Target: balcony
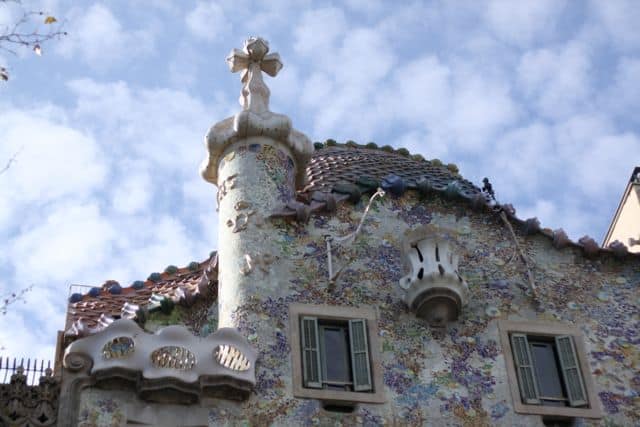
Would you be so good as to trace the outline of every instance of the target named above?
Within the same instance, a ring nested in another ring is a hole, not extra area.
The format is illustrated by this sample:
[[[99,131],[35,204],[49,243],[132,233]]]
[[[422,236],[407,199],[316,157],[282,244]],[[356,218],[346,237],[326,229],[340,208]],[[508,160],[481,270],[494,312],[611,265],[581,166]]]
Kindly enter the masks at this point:
[[[467,300],[468,286],[464,279],[458,273],[458,262],[459,258],[456,252],[455,232],[444,230],[432,225],[427,225],[410,230],[405,234],[404,249],[405,260],[410,273],[401,278],[399,284],[404,293],[404,300],[417,317],[424,319],[432,327],[443,327],[449,322],[455,321],[459,316]]]
[[[233,328],[222,328],[205,338],[194,336],[183,326],[168,326],[153,334],[145,332],[134,320],[120,319],[96,334],[78,340],[69,345],[64,354],[64,369],[73,372],[84,371],[91,379],[90,383],[102,388],[120,389],[125,388],[134,389],[141,400],[164,403],[194,404],[206,398],[220,398],[236,400],[245,400],[255,385],[255,365],[257,353],[244,337]]]

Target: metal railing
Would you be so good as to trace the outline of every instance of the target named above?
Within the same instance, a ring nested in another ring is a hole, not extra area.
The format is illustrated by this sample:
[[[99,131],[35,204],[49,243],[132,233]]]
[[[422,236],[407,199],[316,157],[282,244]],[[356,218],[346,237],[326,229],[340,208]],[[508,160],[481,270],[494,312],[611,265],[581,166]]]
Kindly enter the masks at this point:
[[[24,358],[19,359],[14,357],[12,360],[9,356],[4,358],[0,357],[0,384],[7,384],[11,382],[12,375],[19,372],[26,376],[26,384],[32,386],[39,384],[40,377],[52,375],[51,361],[47,361],[34,359],[26,358],[26,365]]]

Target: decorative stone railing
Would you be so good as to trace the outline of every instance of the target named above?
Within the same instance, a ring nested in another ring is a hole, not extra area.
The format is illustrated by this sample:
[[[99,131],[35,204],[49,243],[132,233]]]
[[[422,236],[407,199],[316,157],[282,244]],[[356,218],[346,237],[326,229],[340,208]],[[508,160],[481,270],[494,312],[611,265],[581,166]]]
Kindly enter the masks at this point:
[[[0,384],[0,426],[14,426],[18,427],[37,426],[41,427],[57,425],[58,402],[60,391],[60,378],[52,375],[52,370],[48,367],[39,378],[37,384],[33,381],[29,381],[29,375],[35,372],[29,369],[25,369],[22,365],[16,368],[14,363],[15,372],[10,376],[10,382]],[[0,369],[0,371],[6,373],[8,369]],[[37,368],[34,363],[34,371]],[[2,364],[0,358],[0,368]]]
[[[255,385],[255,365],[257,353],[245,338],[232,328],[222,328],[205,338],[196,337],[182,326],[169,326],[153,334],[145,332],[133,320],[119,319],[98,333],[74,342],[65,350],[64,369],[75,373],[84,370],[91,379],[90,384],[105,388],[134,388],[142,400],[157,402],[191,404],[210,397],[241,400],[246,398]]]
[[[399,284],[404,292],[404,299],[407,304],[417,316],[426,320],[432,327],[444,327],[446,323],[457,319],[466,303],[468,290],[468,285],[458,272],[458,256],[454,250],[455,246],[452,240],[452,233],[431,225],[426,225],[407,231],[404,241],[404,257],[410,270],[409,274],[401,278]]]

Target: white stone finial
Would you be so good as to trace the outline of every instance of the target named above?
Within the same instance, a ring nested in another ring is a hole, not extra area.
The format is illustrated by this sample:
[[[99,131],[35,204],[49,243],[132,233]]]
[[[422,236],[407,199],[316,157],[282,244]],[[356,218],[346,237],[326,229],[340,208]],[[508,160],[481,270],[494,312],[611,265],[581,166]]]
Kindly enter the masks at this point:
[[[233,49],[226,60],[232,72],[242,71],[241,77],[241,81],[244,85],[239,100],[240,104],[245,111],[251,111],[257,113],[263,113],[269,110],[269,100],[270,92],[263,80],[261,70],[274,78],[283,66],[278,53],[269,53],[269,46],[267,41],[259,37],[251,37],[244,42],[243,50]]]
[[[260,37],[251,37],[245,41],[243,50],[233,49],[226,59],[232,73],[242,71],[241,78],[243,85],[240,100],[243,110],[234,115],[215,124],[209,131],[205,137],[208,154],[201,167],[201,174],[205,180],[218,185],[218,164],[225,151],[234,144],[256,136],[287,147],[295,163],[297,185],[302,186],[304,182],[306,165],[314,151],[313,144],[305,135],[293,128],[290,118],[285,115],[271,112],[268,105],[270,92],[262,78],[262,71],[275,77],[282,67],[279,55],[275,53],[269,53],[268,43]]]

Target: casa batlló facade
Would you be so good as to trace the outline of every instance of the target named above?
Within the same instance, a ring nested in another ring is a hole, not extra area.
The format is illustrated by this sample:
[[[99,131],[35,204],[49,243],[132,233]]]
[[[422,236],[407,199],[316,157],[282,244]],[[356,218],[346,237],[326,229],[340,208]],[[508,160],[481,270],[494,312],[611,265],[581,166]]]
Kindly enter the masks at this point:
[[[283,65],[264,40],[253,37],[227,58],[231,71],[242,73],[241,112],[214,125],[206,136],[207,156],[200,173],[218,188],[219,244],[207,260],[179,268],[172,266],[126,288],[113,281],[71,297],[66,328],[60,339],[61,381],[56,425],[101,426],[339,425],[530,426],[628,426],[640,424],[640,259],[619,242],[602,249],[589,236],[572,243],[562,230],[543,229],[536,219],[519,220],[512,206],[496,203],[489,186],[482,190],[460,176],[456,168],[385,146],[312,142],[292,127],[289,117],[269,111],[269,92],[261,73],[275,76]]]

